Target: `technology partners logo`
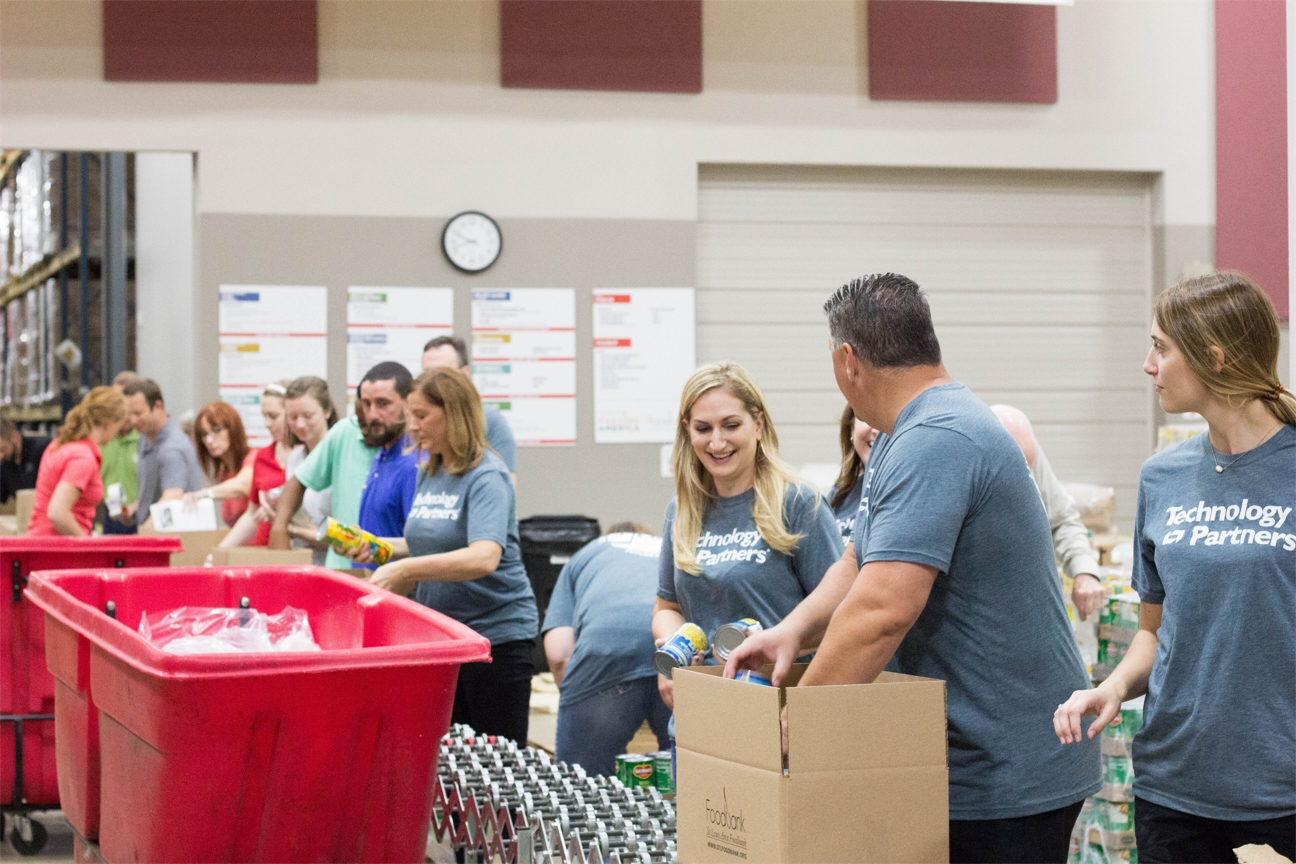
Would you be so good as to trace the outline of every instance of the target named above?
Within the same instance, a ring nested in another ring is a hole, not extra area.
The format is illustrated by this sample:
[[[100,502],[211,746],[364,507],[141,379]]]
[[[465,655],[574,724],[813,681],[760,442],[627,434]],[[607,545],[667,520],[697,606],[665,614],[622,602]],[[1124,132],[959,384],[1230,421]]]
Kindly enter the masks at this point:
[[[705,799],[707,826],[707,846],[739,859],[747,859],[747,844],[744,815],[741,807],[735,812],[731,812],[727,798],[727,788],[722,787],[722,798],[713,804],[713,799]]]
[[[770,552],[758,530],[743,531],[734,530],[724,534],[715,534],[708,530],[703,532],[698,538],[696,557],[698,564],[703,567],[730,562],[752,562],[763,565],[768,559]]]
[[[1241,502],[1209,503],[1203,500],[1193,505],[1168,507],[1166,525],[1170,529],[1162,538],[1162,546],[1186,541],[1188,546],[1243,545],[1265,545],[1281,548],[1285,551],[1296,551],[1296,535],[1282,530],[1294,508],[1277,505],[1258,505],[1245,498]],[[1189,524],[1191,528],[1174,527]]]

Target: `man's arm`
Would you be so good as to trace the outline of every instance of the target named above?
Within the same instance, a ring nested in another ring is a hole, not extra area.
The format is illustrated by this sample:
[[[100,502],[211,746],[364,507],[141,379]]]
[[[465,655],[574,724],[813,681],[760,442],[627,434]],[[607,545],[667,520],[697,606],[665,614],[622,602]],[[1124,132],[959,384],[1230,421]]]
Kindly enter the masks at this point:
[[[768,663],[774,663],[771,681],[778,687],[797,657],[815,648],[823,639],[835,612],[851,590],[858,574],[853,544],[847,544],[843,557],[829,568],[818,586],[778,625],[750,636],[730,654],[724,675],[731,677],[740,669],[758,669]]]
[[[872,683],[883,670],[907,633],[922,613],[938,572],[935,567],[905,562],[875,561],[865,565],[844,599],[833,614],[817,653],[799,684],[806,686]]]
[[[271,549],[290,549],[288,524],[292,517],[300,508],[304,499],[305,486],[294,476],[289,476],[285,483],[276,507],[274,520],[267,545]]]
[[[561,685],[567,663],[574,652],[575,642],[574,628],[564,626],[553,628],[544,633],[544,649],[555,683]]]

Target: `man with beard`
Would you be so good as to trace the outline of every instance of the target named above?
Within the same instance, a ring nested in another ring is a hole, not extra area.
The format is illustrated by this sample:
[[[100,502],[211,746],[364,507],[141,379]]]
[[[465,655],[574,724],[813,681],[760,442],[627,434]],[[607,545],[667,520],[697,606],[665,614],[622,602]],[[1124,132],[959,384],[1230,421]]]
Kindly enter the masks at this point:
[[[418,463],[412,438],[407,432],[406,401],[412,387],[412,374],[400,363],[388,361],[379,364],[369,371],[357,391],[358,415],[367,418],[363,428],[365,444],[379,448],[371,463],[360,502],[358,525],[378,537],[398,537],[403,535],[406,520],[414,499],[418,482]],[[369,570],[376,565],[360,565]]]
[[[403,515],[393,531],[386,522],[394,517],[380,495],[372,495],[373,504],[369,509],[371,519],[385,519],[366,525],[362,517],[362,503],[372,468],[381,468],[376,458],[382,450],[389,458],[381,462],[383,495],[400,488],[399,477],[402,463],[407,399],[412,381],[409,371],[399,363],[383,362],[372,368],[362,379],[357,392],[357,416],[337,422],[285,484],[275,508],[275,519],[269,539],[269,548],[289,549],[288,523],[299,508],[307,488],[315,491],[332,490],[332,517],[343,524],[359,524],[378,536],[400,536],[404,527]],[[326,566],[347,571],[355,566],[350,560],[329,549]],[[407,512],[413,498],[413,484],[408,495],[396,505]],[[417,479],[417,465],[407,472],[414,483]]]

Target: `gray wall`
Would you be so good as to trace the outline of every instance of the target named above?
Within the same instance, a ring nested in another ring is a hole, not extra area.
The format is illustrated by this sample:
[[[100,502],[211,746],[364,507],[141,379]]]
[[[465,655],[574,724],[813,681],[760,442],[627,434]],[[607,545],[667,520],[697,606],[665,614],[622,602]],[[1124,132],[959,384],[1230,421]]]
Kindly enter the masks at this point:
[[[487,272],[472,277],[458,272],[443,259],[439,238],[445,219],[279,215],[203,214],[199,223],[200,278],[193,347],[197,403],[202,404],[218,397],[218,287],[222,284],[273,284],[324,285],[328,287],[329,382],[336,399],[345,394],[346,288],[355,285],[454,287],[456,334],[470,335],[470,289],[497,287],[572,287],[576,289],[577,389],[577,445],[564,448],[518,448],[518,517],[540,514],[582,514],[598,518],[604,526],[626,518],[659,526],[672,493],[670,481],[660,477],[659,444],[593,444],[592,324],[591,293],[596,288],[694,286],[695,223],[685,221],[500,219],[504,240],[501,259]]]

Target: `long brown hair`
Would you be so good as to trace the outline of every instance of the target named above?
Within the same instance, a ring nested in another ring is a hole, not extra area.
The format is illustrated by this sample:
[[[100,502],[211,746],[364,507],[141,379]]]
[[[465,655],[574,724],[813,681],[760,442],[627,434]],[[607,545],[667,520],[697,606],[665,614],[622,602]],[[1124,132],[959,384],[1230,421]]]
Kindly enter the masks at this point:
[[[1190,370],[1211,393],[1234,406],[1253,399],[1261,399],[1274,418],[1287,425],[1296,425],[1296,397],[1282,386],[1276,373],[1280,341],[1277,319],[1270,301],[1252,281],[1240,273],[1225,271],[1185,280],[1159,295],[1154,302],[1154,316],[1158,325],[1181,351]],[[1211,347],[1217,347],[1223,352],[1223,365],[1217,372]]]
[[[69,411],[58,434],[58,442],[60,446],[88,438],[93,428],[104,424],[123,421],[127,415],[127,408],[125,398],[110,386],[97,386],[89,391],[78,405]]]
[[[840,471],[834,486],[834,494],[829,505],[834,509],[842,505],[857,484],[864,468],[864,462],[855,448],[853,438],[855,416],[852,408],[848,403],[842,413],[839,426],[839,442],[842,454]]]
[[[222,401],[216,401],[204,406],[195,417],[193,438],[198,459],[204,472],[213,478],[219,480],[222,472],[228,477],[240,471],[249,451],[245,430],[240,416],[234,407]],[[208,431],[217,427],[227,430],[230,445],[225,455],[218,460],[211,455],[205,443],[203,429],[204,425]]]
[[[429,402],[441,408],[445,414],[447,454],[433,454],[423,469],[430,475],[434,475],[443,465],[449,474],[461,475],[478,466],[489,446],[486,440],[484,415],[479,394],[471,380],[458,370],[443,367],[430,369],[422,373],[413,381],[412,392],[417,392]]]
[[[734,362],[723,361],[698,368],[687,380],[682,391],[672,458],[676,498],[676,509],[671,539],[676,566],[688,574],[701,575],[702,570],[696,559],[696,549],[707,507],[716,494],[714,481],[692,447],[689,430],[692,409],[699,398],[713,389],[722,388],[740,401],[748,414],[763,426],[756,448],[752,517],[762,537],[772,549],[783,554],[792,554],[802,536],[788,531],[784,515],[784,500],[789,487],[801,485],[797,475],[780,457],[778,438],[760,388],[744,367]]]

